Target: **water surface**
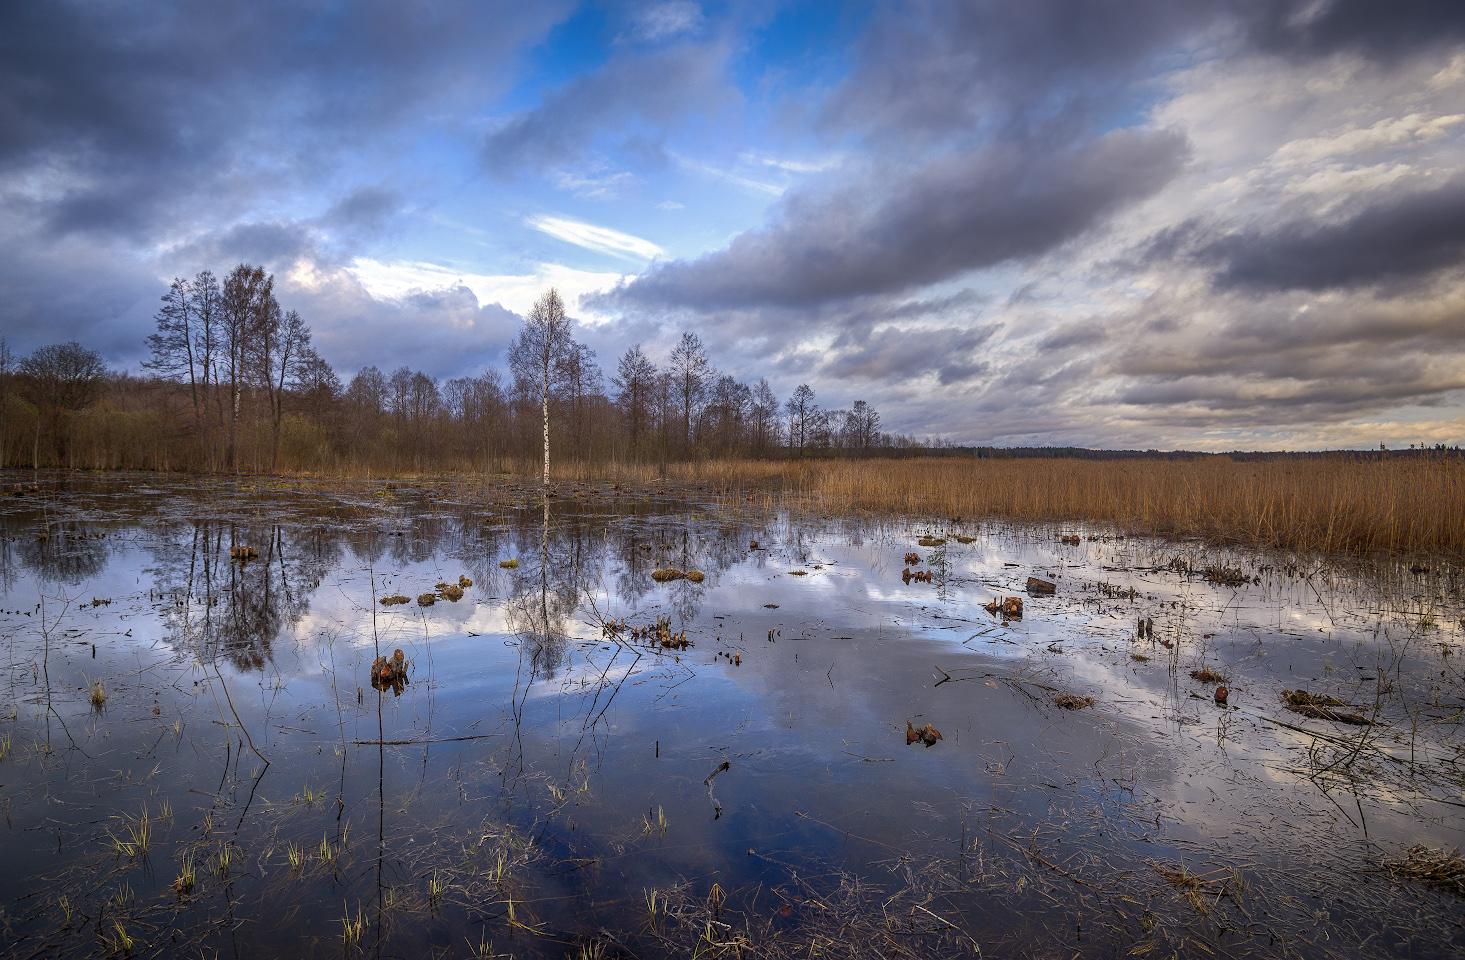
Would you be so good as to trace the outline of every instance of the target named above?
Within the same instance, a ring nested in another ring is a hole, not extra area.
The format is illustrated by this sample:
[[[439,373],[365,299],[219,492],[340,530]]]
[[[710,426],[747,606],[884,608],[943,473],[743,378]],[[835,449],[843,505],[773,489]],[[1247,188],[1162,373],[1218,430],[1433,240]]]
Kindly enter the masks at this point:
[[[1437,956],[1465,953],[1461,898],[1391,875],[1384,867],[1414,844],[1449,850],[1465,835],[1460,585],[1453,565],[1412,560],[1357,564],[1106,534],[1094,529],[790,517],[717,492],[561,488],[546,516],[527,485],[179,481],[123,476],[49,479],[0,502],[0,616],[6,684],[0,707],[0,811],[8,870],[0,874],[6,956],[615,956],[752,955],[1013,956],[1166,955]],[[1283,707],[1283,689],[1337,697],[1368,726],[1304,717]],[[406,685],[373,687],[373,659],[400,649],[409,665]],[[1023,597],[1020,620],[988,613],[987,602]],[[655,582],[653,570],[700,570],[703,581]],[[1226,704],[1191,671],[1225,676]],[[657,622],[690,645],[667,648],[653,638]],[[1030,575],[1056,584],[1052,597],[1025,593]],[[930,724],[942,739],[908,744],[908,731]],[[932,582],[905,582],[910,551]],[[231,561],[232,546],[253,547],[257,559]]]

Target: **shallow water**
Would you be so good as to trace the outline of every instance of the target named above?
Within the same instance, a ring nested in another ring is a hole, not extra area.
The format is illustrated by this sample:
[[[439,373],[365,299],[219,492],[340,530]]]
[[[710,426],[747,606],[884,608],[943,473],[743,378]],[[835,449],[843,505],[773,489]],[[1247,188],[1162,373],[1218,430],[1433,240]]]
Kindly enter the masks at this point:
[[[757,511],[737,496],[566,487],[545,518],[527,485],[237,483],[129,477],[53,478],[0,504],[0,617],[6,685],[0,704],[0,812],[8,869],[0,875],[6,955],[480,956],[835,955],[1172,955],[1435,956],[1465,953],[1464,901],[1382,869],[1413,843],[1449,850],[1465,840],[1461,581],[1448,563],[1342,563],[1060,528],[803,519]],[[1283,708],[1284,688],[1335,696],[1372,726],[1306,718]],[[378,692],[369,682],[373,657],[402,649],[410,682]],[[692,644],[678,651],[632,633],[661,619]],[[1024,597],[1024,617],[1005,621],[982,607],[998,597]],[[414,600],[462,577],[472,579],[461,600]],[[704,571],[704,582],[653,582],[655,568]],[[903,582],[906,552],[917,552],[933,583]],[[941,731],[933,745],[907,744],[907,723]],[[1226,675],[1226,705],[1191,670]],[[1052,580],[1055,596],[1027,596],[1028,576]],[[1246,575],[1229,586],[1205,578],[1207,566]],[[1056,706],[1061,695],[1094,698],[1078,711]],[[234,544],[254,546],[257,560],[230,561]],[[174,885],[191,862],[195,883],[181,895]],[[1153,639],[1136,638],[1138,618],[1153,620]]]

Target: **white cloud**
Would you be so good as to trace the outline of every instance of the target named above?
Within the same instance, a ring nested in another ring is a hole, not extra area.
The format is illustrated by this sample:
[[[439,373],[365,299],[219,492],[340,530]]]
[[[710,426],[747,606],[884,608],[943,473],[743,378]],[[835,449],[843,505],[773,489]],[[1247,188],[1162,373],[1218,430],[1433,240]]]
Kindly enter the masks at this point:
[[[836,156],[815,160],[792,160],[749,151],[738,157],[741,162],[750,165],[770,167],[794,173],[815,173],[830,170],[840,165],[843,161],[842,157]]]
[[[685,205],[679,202],[671,200],[667,200],[657,204],[658,209],[670,211],[681,210],[685,208]]]
[[[570,192],[578,198],[585,199],[606,200],[615,199],[637,184],[638,178],[628,172],[608,172],[598,167],[590,171],[578,172],[567,170],[555,170],[551,175],[556,187]]]
[[[648,8],[635,18],[634,34],[638,40],[659,41],[695,31],[702,25],[702,14],[698,5],[688,0],[673,0]]]
[[[662,255],[663,250],[652,242],[615,230],[564,218],[542,216],[526,218],[526,224],[542,232],[586,249],[624,257],[650,259]]]
[[[398,299],[414,292],[449,288],[460,284],[471,290],[481,304],[498,303],[521,316],[548,287],[554,286],[568,304],[575,304],[581,295],[609,288],[622,279],[622,274],[582,271],[556,264],[539,263],[534,272],[526,275],[484,275],[461,272],[442,265],[416,261],[383,262],[367,258],[355,258],[349,270],[372,296],[379,299]]]

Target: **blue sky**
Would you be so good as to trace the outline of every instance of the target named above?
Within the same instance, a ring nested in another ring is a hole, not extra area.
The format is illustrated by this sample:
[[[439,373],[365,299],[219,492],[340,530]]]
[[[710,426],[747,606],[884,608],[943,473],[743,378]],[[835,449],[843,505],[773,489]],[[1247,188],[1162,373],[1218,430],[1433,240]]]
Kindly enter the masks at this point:
[[[459,377],[498,364],[529,302],[557,285],[605,370],[634,342],[659,359],[684,329],[699,332],[718,368],[749,380],[766,375],[781,398],[805,382],[828,407],[869,400],[892,429],[960,442],[1214,449],[1399,445],[1465,441],[1465,7],[1432,0],[1277,0],[835,3],[507,3],[265,2],[236,8],[178,0],[141,7],[63,1],[5,5],[0,26],[0,331],[18,352],[72,337],[137,371],[159,297],[172,277],[260,262],[275,274],[283,306],[300,310],[343,379],[367,363]]]

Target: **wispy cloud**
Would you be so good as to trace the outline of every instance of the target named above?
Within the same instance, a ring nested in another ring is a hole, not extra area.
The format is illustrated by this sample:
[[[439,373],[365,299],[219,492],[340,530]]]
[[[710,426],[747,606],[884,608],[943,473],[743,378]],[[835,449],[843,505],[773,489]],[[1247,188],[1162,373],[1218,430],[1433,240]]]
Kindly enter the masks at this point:
[[[636,39],[653,42],[669,39],[699,30],[703,22],[702,12],[697,4],[688,0],[670,0],[670,2],[657,4],[642,11],[635,17],[631,35]]]
[[[783,195],[786,189],[782,186],[761,181],[707,163],[683,156],[676,156],[675,160],[681,167],[777,197]]]
[[[631,258],[652,259],[663,254],[662,248],[647,240],[609,228],[558,217],[539,216],[527,218],[525,222],[528,226],[561,240],[586,249]]]

